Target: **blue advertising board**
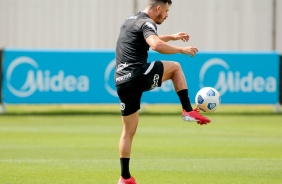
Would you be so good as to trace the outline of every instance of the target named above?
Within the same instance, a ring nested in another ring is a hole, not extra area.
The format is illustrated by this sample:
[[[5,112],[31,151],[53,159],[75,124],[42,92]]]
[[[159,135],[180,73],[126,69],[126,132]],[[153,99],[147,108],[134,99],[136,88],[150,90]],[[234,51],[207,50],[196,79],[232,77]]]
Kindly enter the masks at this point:
[[[114,83],[115,51],[67,51],[59,50],[55,51],[51,50],[21,50],[5,49],[3,55],[3,103],[96,103],[119,103]],[[160,60],[175,61],[179,62],[181,65],[187,80],[191,101],[194,102],[194,98],[198,90],[203,87],[208,86],[215,87],[220,93],[222,97],[222,103],[231,104],[274,104],[278,102],[279,92],[279,54],[275,52],[249,53],[232,53],[200,52],[193,58],[183,54],[165,55],[150,51],[148,61]],[[172,81],[167,81],[160,87],[148,92],[145,92],[142,98],[142,102],[153,103],[180,103],[174,89]]]

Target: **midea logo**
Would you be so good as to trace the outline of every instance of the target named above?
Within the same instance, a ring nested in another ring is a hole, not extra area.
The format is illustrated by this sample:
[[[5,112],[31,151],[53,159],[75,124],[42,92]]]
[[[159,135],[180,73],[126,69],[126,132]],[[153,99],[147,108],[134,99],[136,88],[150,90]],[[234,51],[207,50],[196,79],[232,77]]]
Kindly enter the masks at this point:
[[[110,61],[105,71],[104,76],[104,83],[105,87],[109,94],[110,94],[115,97],[118,97],[115,86],[111,87],[110,82],[111,84],[110,80],[113,81],[114,79],[115,78],[110,78],[111,74],[114,72],[116,64],[116,60],[115,59],[111,61]]]
[[[274,76],[269,76],[265,78],[261,76],[255,76],[253,72],[251,70],[246,74],[248,75],[242,75],[240,71],[232,71],[231,72],[230,67],[224,60],[217,58],[213,58],[204,63],[200,71],[200,87],[208,86],[204,84],[204,79],[207,78],[214,78],[213,76],[217,74],[217,72],[212,76],[208,76],[206,75],[207,71],[213,67],[214,66],[219,66],[223,68],[223,70],[219,71],[217,80],[214,86],[220,93],[222,95],[228,91],[232,93],[241,92],[249,93],[250,92],[255,92],[259,93],[264,92],[272,93],[276,92],[277,88],[277,82]]]
[[[60,69],[56,75],[51,75],[50,70],[38,70],[39,66],[37,62],[31,58],[27,57],[19,57],[11,62],[7,70],[7,86],[11,93],[12,93],[16,96],[21,97],[29,97],[38,90],[40,92],[64,92],[62,91],[71,92],[77,91],[82,92],[89,92],[89,77],[82,75],[76,78],[75,76],[69,75],[65,76],[65,72]],[[32,66],[35,70],[28,70],[26,76],[25,82],[19,89],[15,88],[12,84],[12,79],[15,69],[25,64]]]

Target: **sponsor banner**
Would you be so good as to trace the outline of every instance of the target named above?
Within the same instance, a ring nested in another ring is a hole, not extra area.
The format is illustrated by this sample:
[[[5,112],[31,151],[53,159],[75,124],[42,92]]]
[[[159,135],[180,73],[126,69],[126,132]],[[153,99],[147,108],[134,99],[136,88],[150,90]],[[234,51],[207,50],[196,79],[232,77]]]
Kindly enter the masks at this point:
[[[108,66],[115,57],[115,52],[85,51],[72,52],[66,51],[32,51],[4,50],[4,77],[3,84],[4,102],[7,103],[118,103],[119,101],[113,93],[115,93],[115,89],[112,85],[110,89],[107,83],[113,81],[113,75],[109,75],[105,76],[107,67],[115,67],[112,65]]]
[[[114,51],[51,51],[9,50],[4,50],[3,77],[3,101],[6,103],[119,103],[119,101],[114,83],[115,57]],[[279,90],[279,54],[274,52],[254,53],[223,53],[201,52],[192,58],[188,56],[179,54],[171,55],[164,55],[154,52],[150,52],[148,62],[159,60],[176,61],[181,64],[188,84],[189,92],[191,101],[194,102],[195,95],[199,89],[206,86],[210,86],[215,88],[222,94],[222,103],[253,104],[274,104],[278,102]],[[172,81],[167,81],[160,87],[158,87],[151,91],[145,92],[142,98],[142,102],[151,103],[180,103],[174,89]],[[127,75],[115,80],[123,80],[123,78],[130,78],[132,75]],[[127,66],[118,66],[119,71]]]
[[[2,68],[3,64],[2,66],[2,61],[3,57],[2,56],[3,50],[0,50],[0,107],[2,103],[2,80],[3,72]]]
[[[279,74],[280,78],[279,76],[280,81],[280,85],[278,86],[280,86],[279,93],[279,101],[281,105],[282,103],[282,55],[280,55],[280,71],[279,69],[280,73]]]
[[[191,102],[195,102],[194,98],[197,92],[200,88],[208,86],[216,88],[220,93],[222,97],[221,99],[222,103],[239,104],[273,104],[278,103],[279,93],[279,54],[275,52],[242,53],[234,53],[223,52],[219,53],[213,52],[200,52],[193,58],[181,54],[173,55],[161,55],[157,53],[151,53],[149,57],[149,61],[157,60],[159,59],[171,61],[178,61],[181,65],[187,81]],[[179,102],[177,95],[167,95],[173,88],[173,84],[164,85],[164,88],[159,90],[166,93],[160,93],[156,94],[152,97],[146,95],[146,101],[150,101],[151,99],[158,98],[165,99],[167,102],[172,103]]]

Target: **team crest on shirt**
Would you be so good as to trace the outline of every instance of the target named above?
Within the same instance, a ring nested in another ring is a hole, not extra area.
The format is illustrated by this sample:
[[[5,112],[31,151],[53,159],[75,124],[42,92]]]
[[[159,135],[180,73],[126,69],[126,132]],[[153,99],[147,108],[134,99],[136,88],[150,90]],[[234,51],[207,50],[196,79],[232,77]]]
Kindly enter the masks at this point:
[[[151,28],[152,30],[153,28],[153,30],[157,35],[157,31],[155,27],[152,23],[148,22],[146,22],[145,25]]]

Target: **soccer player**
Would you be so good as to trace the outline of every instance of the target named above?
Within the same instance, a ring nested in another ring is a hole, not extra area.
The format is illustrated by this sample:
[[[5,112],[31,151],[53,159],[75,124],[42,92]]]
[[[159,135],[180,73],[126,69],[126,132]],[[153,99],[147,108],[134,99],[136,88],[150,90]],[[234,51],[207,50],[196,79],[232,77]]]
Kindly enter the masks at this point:
[[[149,48],[163,54],[169,54],[182,53],[193,57],[199,50],[195,47],[179,47],[170,45],[166,42],[173,40],[181,40],[185,42],[189,41],[189,36],[186,32],[181,32],[171,35],[157,35],[157,25],[161,24],[168,16],[168,12],[172,2],[171,0],[148,0],[145,10],[127,18],[120,28],[120,32],[116,47],[116,63],[115,80],[117,91],[120,101],[120,105],[123,127],[119,145],[120,156],[121,174],[118,184],[136,184],[135,180],[131,175],[129,169],[129,164],[132,142],[138,123],[140,104],[142,93],[160,86],[165,80],[172,80],[175,90],[179,97],[182,107],[182,119],[186,121],[194,121],[201,125],[209,123],[211,121],[200,114],[198,109],[193,110],[189,98],[186,80],[179,62],[167,61],[155,61],[147,64],[148,52]]]

